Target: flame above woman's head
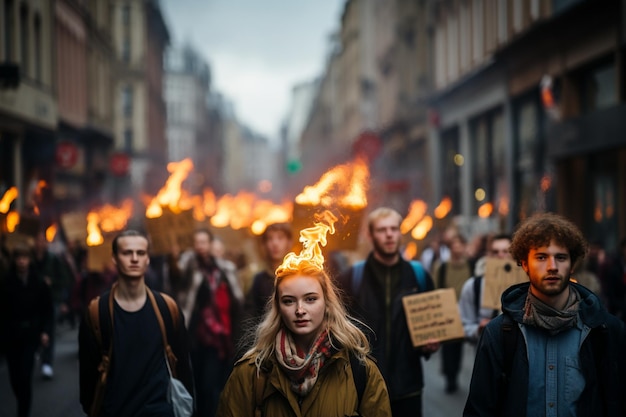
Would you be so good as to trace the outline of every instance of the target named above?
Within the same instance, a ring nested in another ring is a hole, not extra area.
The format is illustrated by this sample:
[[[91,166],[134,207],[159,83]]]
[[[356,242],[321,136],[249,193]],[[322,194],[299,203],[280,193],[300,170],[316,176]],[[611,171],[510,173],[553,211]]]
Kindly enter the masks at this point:
[[[321,271],[324,269],[324,259],[320,245],[325,247],[327,243],[327,233],[334,234],[335,232],[334,224],[338,219],[331,211],[327,210],[315,215],[316,221],[315,226],[301,230],[299,240],[303,245],[302,251],[297,256],[293,251],[285,256],[281,265],[277,268],[275,273],[277,277],[288,275],[289,273],[299,271],[302,263],[314,266]]]

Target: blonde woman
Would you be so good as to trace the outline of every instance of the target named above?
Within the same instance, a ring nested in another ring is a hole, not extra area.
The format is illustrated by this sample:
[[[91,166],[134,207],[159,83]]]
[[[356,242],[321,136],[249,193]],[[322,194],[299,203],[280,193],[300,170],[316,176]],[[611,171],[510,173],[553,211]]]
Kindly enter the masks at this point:
[[[218,417],[265,416],[341,417],[348,416],[384,417],[392,415],[385,383],[375,363],[368,356],[370,348],[367,338],[348,315],[329,276],[317,262],[301,259],[297,262],[285,262],[277,269],[273,295],[264,318],[257,329],[253,346],[236,365],[221,395],[217,413]],[[359,372],[364,375],[364,391],[359,393]]]

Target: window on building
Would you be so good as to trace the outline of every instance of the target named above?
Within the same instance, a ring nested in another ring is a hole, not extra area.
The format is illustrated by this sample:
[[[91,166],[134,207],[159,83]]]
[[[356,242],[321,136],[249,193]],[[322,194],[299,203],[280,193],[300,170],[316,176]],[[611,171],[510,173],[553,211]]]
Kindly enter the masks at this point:
[[[122,8],[121,10],[122,18],[122,24],[125,26],[129,26],[131,21],[131,9],[129,4],[125,4]]]
[[[122,93],[122,111],[124,116],[128,117],[132,116],[133,110],[133,91],[132,86],[128,85],[123,88]]]
[[[122,41],[122,60],[127,63],[130,62],[131,56],[131,40],[129,35],[125,35],[124,39]]]
[[[614,62],[610,62],[595,66],[584,72],[582,79],[582,90],[581,94],[583,110],[584,113],[588,113],[614,106],[618,103],[618,93],[616,68]]]
[[[133,151],[133,145],[134,137],[133,132],[131,128],[127,128],[124,130],[123,137],[123,149],[126,154],[131,155],[132,155]]]
[[[13,62],[13,44],[15,24],[14,23],[14,4],[13,0],[8,0],[4,2],[5,8],[4,12],[3,21],[4,54],[3,55],[4,61]]]
[[[20,62],[23,74],[27,75],[28,73],[29,62],[28,58],[29,50],[29,38],[28,9],[24,4],[20,9]]]
[[[459,132],[458,127],[456,127],[442,133],[442,151],[441,155],[442,179],[442,186],[443,196],[447,196],[451,199],[452,203],[451,215],[459,215],[461,212],[461,186],[460,181],[461,167],[464,162],[463,156],[460,152],[459,137]]]
[[[40,82],[42,81],[42,38],[41,19],[39,15],[36,15],[34,23],[34,53],[35,79]]]

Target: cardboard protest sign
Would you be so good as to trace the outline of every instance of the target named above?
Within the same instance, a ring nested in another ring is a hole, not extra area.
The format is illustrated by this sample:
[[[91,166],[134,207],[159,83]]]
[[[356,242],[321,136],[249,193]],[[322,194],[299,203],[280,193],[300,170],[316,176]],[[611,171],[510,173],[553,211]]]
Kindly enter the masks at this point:
[[[72,212],[61,215],[60,222],[68,242],[78,242],[82,247],[86,246],[86,242],[88,234],[87,231],[87,215],[83,212]]]
[[[450,288],[445,288],[406,296],[402,299],[408,326],[412,341],[414,347],[425,345],[429,339],[435,339],[441,341],[460,339],[464,339],[464,333],[461,320],[454,289]]]
[[[103,235],[104,241],[102,244],[94,246],[87,246],[87,270],[91,272],[103,272],[111,261],[112,257],[112,244],[114,236],[111,234]]]
[[[522,268],[516,264],[516,262],[512,260],[489,258],[486,262],[485,272],[483,280],[483,292],[481,302],[481,307],[499,310],[501,307],[501,296],[504,291],[512,285],[528,281],[528,277]]]
[[[145,221],[146,230],[149,235],[151,244],[151,255],[166,255],[171,253],[174,245],[177,245],[182,250],[192,246],[194,227],[195,229],[195,221],[191,210],[185,211],[178,213],[174,213],[169,210],[164,209],[162,216],[154,218],[146,218]]]

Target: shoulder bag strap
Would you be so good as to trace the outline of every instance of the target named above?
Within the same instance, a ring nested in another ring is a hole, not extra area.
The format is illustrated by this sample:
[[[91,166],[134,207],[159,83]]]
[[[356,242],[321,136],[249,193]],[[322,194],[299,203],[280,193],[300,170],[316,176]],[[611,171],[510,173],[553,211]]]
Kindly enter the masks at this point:
[[[177,360],[168,342],[167,337],[166,331],[162,315],[156,301],[154,294],[150,288],[146,287],[148,298],[149,298],[156,316],[160,328],[167,361],[168,368],[172,377],[176,378],[176,362]]]

